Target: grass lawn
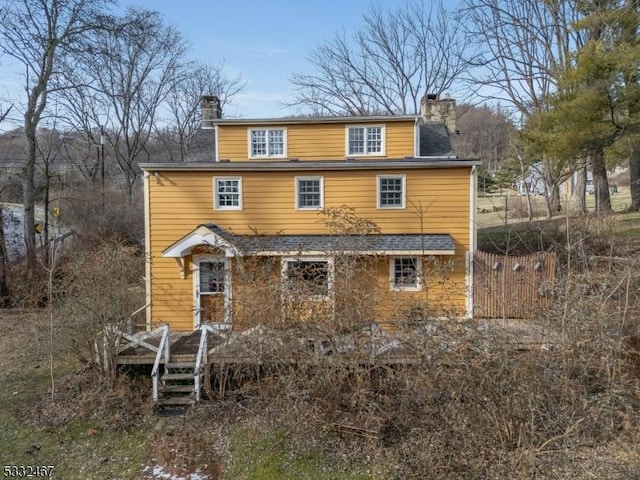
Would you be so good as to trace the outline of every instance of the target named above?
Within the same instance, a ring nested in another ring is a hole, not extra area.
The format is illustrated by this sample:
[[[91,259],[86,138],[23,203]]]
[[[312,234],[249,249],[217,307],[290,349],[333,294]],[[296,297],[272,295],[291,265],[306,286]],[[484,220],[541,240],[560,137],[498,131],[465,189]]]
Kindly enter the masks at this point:
[[[32,313],[1,311],[0,316],[0,328],[4,333],[0,338],[0,351],[4,353],[0,358],[0,381],[4,387],[0,391],[0,457],[3,465],[30,466],[53,466],[53,478],[68,479],[139,479],[141,467],[148,457],[151,444],[148,428],[137,428],[128,432],[105,429],[95,421],[71,420],[54,430],[39,427],[27,417],[28,407],[41,398],[43,392],[50,392],[50,376],[47,347],[43,334],[47,324]],[[69,362],[57,361],[54,370],[54,382],[73,369],[74,365]],[[58,402],[64,402],[65,398],[58,398]]]

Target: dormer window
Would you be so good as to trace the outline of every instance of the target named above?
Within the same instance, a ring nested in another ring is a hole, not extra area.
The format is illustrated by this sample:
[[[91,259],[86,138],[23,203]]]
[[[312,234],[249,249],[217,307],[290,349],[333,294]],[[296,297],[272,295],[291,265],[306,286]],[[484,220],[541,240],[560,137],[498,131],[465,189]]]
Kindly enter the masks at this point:
[[[249,158],[268,158],[273,157],[278,158],[282,158],[286,157],[286,130],[281,128],[275,129],[253,129],[249,130]]]
[[[385,134],[385,130],[383,126],[358,126],[356,127],[347,127],[347,156],[385,156],[385,144],[384,140]]]

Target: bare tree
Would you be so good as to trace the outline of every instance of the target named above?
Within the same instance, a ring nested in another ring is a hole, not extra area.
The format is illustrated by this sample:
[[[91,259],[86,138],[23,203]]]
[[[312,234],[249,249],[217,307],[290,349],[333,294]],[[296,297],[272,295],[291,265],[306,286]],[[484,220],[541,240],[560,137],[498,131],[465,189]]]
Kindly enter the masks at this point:
[[[227,77],[224,73],[224,61],[217,64],[207,64],[194,62],[186,65],[187,73],[179,75],[179,80],[168,94],[166,100],[166,104],[169,114],[166,119],[170,127],[158,132],[159,140],[164,143],[171,161],[183,161],[188,151],[189,142],[200,124],[200,100],[203,95],[214,95],[219,98],[223,113],[225,111],[225,107],[233,103],[233,99],[245,89],[246,83],[239,75],[234,77]]]
[[[0,105],[0,123],[1,123],[7,118],[13,107],[13,105],[10,105],[10,106],[5,109],[3,109]]]
[[[457,155],[464,158],[479,158],[483,160],[483,164],[489,172],[497,172],[507,156],[512,137],[513,124],[505,113],[499,108],[494,108],[487,105],[477,107],[469,104],[462,104],[456,107],[456,126],[460,134],[452,137],[452,144]]]
[[[312,74],[297,74],[290,79],[297,92],[291,105],[310,109],[314,114],[327,115],[363,115],[375,113],[392,114],[414,114],[419,111],[421,98],[426,93],[440,94],[453,87],[455,81],[467,70],[466,53],[466,43],[461,35],[461,21],[459,17],[446,10],[442,2],[426,7],[424,2],[414,2],[390,12],[376,6],[363,16],[364,26],[351,41],[344,32],[338,33],[334,39],[313,49],[307,58],[316,71]]]
[[[535,0],[467,0],[464,14],[468,21],[466,25],[469,37],[475,39],[477,53],[473,64],[480,68],[472,75],[479,96],[508,105],[520,115],[524,125],[530,116],[548,109],[547,97],[558,89],[559,75],[571,65],[572,52],[584,43],[580,32],[572,27],[581,16],[573,0],[554,0],[542,2]],[[546,189],[549,193],[547,215],[551,216],[559,207],[559,184],[566,178],[567,164],[558,165],[558,160],[544,155],[538,160],[543,160]]]
[[[77,46],[83,36],[104,26],[104,10],[109,0],[6,0],[0,8],[0,53],[7,55],[17,61],[23,69],[24,87],[26,98],[26,106],[24,112],[24,133],[26,152],[23,174],[24,232],[29,268],[36,268],[36,250],[34,224],[35,184],[35,170],[37,150],[36,132],[47,106],[48,97],[51,92],[50,83],[59,73],[59,57],[65,52]],[[61,84],[58,88],[64,88]]]
[[[135,185],[139,175],[138,161],[148,159],[147,144],[154,130],[160,109],[183,75],[188,73],[183,67],[185,62],[186,42],[176,29],[165,24],[160,14],[156,12],[132,8],[118,21],[118,28],[96,32],[93,43],[102,47],[86,54],[68,59],[77,63],[74,70],[76,88],[73,95],[67,95],[64,101],[69,104],[68,111],[71,122],[87,132],[96,131],[97,125],[104,125],[106,131],[105,142],[107,148],[114,158],[123,178],[128,198],[132,200]],[[80,109],[72,107],[75,101],[91,103],[89,107]]]

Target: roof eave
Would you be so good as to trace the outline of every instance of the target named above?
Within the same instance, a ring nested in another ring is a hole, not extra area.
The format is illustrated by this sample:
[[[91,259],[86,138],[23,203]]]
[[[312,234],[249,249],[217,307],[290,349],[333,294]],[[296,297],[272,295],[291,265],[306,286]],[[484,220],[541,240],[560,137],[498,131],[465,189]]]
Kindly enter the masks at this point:
[[[413,159],[406,160],[364,161],[348,161],[344,160],[332,162],[324,161],[300,161],[278,162],[248,162],[244,161],[178,164],[160,163],[148,163],[139,165],[143,171],[269,171],[291,171],[304,170],[308,171],[337,170],[372,170],[405,169],[436,168],[457,168],[478,166],[482,164],[481,160],[467,159],[462,160],[449,158],[420,157]]]
[[[216,124],[221,126],[228,125],[281,125],[308,124],[347,123],[351,124],[381,122],[387,123],[392,122],[414,122],[421,117],[417,115],[371,115],[369,116],[353,116],[331,117],[302,117],[258,118],[236,119],[223,119],[215,120]]]

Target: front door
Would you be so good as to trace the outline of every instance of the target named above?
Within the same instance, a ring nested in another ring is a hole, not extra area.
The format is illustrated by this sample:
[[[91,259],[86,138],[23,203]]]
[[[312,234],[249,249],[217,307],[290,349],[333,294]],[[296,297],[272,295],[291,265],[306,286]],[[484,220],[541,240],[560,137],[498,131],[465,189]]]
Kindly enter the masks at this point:
[[[199,255],[194,257],[195,271],[194,279],[195,287],[195,324],[196,328],[203,323],[218,324],[226,324],[231,323],[231,288],[229,262],[227,258],[207,255]]]

